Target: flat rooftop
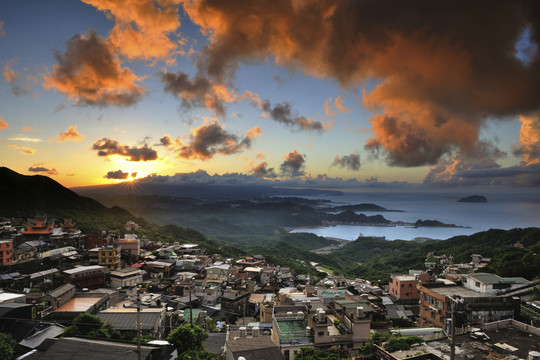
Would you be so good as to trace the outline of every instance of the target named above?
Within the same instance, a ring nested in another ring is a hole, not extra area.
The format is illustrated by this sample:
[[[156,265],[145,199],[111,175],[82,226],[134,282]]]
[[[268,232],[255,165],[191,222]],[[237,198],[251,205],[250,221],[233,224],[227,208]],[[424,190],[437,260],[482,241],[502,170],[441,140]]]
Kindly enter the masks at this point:
[[[98,297],[78,297],[80,298],[75,298],[69,301],[56,310],[54,312],[85,312],[102,299]]]
[[[468,298],[495,297],[495,295],[489,294],[485,294],[474,291],[458,285],[442,285],[440,286],[435,286],[433,287],[429,286],[425,286],[425,288],[445,296],[450,296],[457,295],[464,298]]]

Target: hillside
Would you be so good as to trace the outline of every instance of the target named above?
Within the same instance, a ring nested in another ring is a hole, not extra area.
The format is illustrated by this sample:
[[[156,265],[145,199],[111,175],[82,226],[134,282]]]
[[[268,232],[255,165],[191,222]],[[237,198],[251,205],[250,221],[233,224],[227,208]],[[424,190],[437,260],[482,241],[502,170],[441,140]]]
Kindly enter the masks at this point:
[[[402,273],[412,269],[421,269],[424,261],[429,252],[440,254],[452,255],[456,263],[470,263],[472,254],[479,254],[492,259],[491,264],[482,271],[492,272],[502,276],[521,276],[531,280],[540,277],[540,228],[526,228],[528,229],[492,230],[481,232],[468,236],[459,236],[444,240],[429,240],[424,242],[410,241],[388,241],[371,238],[360,238],[334,251],[331,255],[333,264],[338,264],[337,270],[348,275],[366,278],[371,280],[388,279],[391,273]]]

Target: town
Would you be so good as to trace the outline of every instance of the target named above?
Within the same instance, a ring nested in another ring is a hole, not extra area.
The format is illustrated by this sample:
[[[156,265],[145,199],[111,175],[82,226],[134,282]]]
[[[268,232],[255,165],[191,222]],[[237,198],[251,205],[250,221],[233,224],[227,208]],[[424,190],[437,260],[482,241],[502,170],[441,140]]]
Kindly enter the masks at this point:
[[[518,277],[501,277],[481,270],[491,259],[473,254],[470,263],[459,264],[454,262],[451,254],[427,253],[423,269],[409,269],[408,274],[392,274],[390,283],[372,282],[361,279],[349,279],[328,272],[319,278],[306,274],[295,273],[291,268],[271,263],[259,253],[237,259],[209,253],[198,243],[160,243],[137,235],[140,226],[132,221],[125,222],[123,235],[107,231],[83,234],[69,218],[59,223],[46,217],[38,217],[18,225],[9,221],[1,222],[0,259],[0,330],[4,344],[12,344],[12,359],[72,359],[73,354],[89,354],[83,358],[116,359],[282,359],[485,359],[540,359],[540,282]],[[190,347],[179,329],[198,329],[200,344]],[[184,351],[200,351],[199,355],[185,355]],[[312,261],[309,266],[325,271]]]

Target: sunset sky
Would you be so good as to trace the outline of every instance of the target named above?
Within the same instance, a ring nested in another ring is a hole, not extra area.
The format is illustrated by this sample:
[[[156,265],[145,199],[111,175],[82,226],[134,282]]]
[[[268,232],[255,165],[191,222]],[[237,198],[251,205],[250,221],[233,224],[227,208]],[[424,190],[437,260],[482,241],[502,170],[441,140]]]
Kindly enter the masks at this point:
[[[291,1],[71,0],[0,0],[0,164],[23,174],[46,174],[66,186],[82,186],[145,178],[150,175],[172,176],[178,173],[245,174],[247,178],[277,182],[291,181],[332,187],[412,183],[438,186],[487,185],[540,186],[540,1]]]

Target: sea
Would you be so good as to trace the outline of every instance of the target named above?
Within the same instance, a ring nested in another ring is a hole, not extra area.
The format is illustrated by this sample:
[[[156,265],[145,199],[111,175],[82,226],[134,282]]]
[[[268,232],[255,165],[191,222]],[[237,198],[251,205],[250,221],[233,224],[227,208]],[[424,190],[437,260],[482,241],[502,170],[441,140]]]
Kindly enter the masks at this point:
[[[469,235],[491,229],[505,229],[535,227],[540,227],[540,191],[536,189],[510,189],[506,190],[496,189],[465,191],[461,190],[425,191],[402,189],[342,191],[342,195],[337,196],[319,195],[302,197],[315,200],[328,200],[330,206],[350,205],[364,203],[372,203],[390,210],[401,210],[401,212],[360,212],[366,215],[380,214],[389,220],[413,223],[419,220],[437,220],[446,224],[454,224],[461,227],[420,227],[416,228],[411,226],[369,226],[341,225],[294,229],[290,232],[304,232],[313,233],[320,236],[348,240],[355,240],[360,236],[372,236],[383,237],[387,240],[412,240],[418,238],[438,239],[443,240],[460,235]],[[458,202],[458,200],[471,195],[481,195],[486,197],[488,201],[484,203]]]

